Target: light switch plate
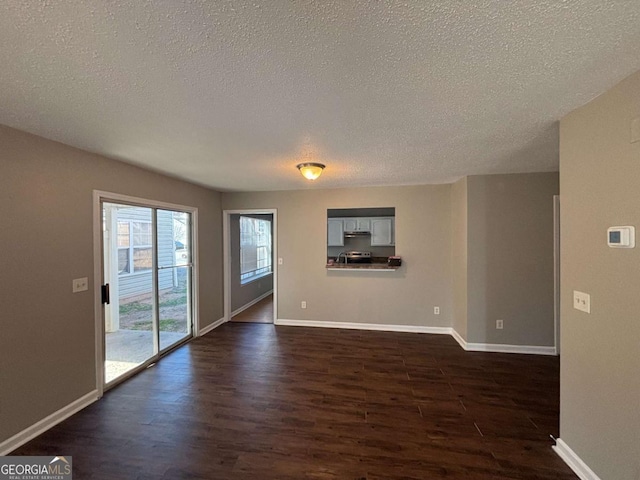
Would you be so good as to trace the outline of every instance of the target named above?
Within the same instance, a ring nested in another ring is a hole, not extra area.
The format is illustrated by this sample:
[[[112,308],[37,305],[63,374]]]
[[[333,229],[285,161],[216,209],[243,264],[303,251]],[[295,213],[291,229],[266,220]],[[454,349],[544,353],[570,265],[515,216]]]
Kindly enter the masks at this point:
[[[586,313],[590,313],[590,295],[586,293],[578,291],[573,291],[573,305],[575,309],[582,311]]]
[[[87,276],[82,278],[74,279],[72,282],[72,292],[75,293],[88,290],[88,280]]]

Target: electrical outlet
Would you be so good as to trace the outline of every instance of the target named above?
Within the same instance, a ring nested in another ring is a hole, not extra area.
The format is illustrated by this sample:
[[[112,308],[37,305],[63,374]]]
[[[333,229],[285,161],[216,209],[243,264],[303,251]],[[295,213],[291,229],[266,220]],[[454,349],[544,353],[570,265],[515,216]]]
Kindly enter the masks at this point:
[[[440,308],[437,306],[435,306],[434,309],[434,313],[435,315],[439,315],[440,313]]]
[[[82,278],[72,280],[72,292],[75,293],[88,290],[88,280],[87,276]]]
[[[504,324],[502,319],[498,319],[497,321],[496,319],[496,329],[503,329]]]
[[[586,313],[590,313],[590,295],[586,293],[578,291],[573,291],[573,305],[575,309],[582,311]]]
[[[307,303],[306,301],[302,301],[301,303],[301,307],[302,309],[306,309],[307,307]]]

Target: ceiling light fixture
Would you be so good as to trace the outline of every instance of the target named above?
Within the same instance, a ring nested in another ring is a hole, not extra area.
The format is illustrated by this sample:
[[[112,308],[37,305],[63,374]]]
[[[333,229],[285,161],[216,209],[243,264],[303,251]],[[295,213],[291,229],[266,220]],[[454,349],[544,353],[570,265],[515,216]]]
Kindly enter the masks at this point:
[[[314,180],[318,178],[321,174],[326,165],[318,163],[302,163],[297,165],[297,167],[301,173],[304,177],[310,180]]]

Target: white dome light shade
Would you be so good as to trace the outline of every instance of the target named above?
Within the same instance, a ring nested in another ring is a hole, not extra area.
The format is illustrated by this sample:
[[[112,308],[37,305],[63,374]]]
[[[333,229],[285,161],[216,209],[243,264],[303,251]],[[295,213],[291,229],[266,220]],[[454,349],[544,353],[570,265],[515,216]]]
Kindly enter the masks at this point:
[[[302,163],[297,165],[297,167],[301,173],[304,177],[310,180],[314,180],[318,178],[321,174],[326,165],[318,163]]]

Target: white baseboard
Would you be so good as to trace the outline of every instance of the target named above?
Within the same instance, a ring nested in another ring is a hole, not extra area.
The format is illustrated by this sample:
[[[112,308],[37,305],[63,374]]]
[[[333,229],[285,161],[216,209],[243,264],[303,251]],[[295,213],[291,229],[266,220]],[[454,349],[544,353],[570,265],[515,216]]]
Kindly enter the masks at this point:
[[[273,290],[271,290],[256,298],[250,302],[231,312],[231,317],[232,317],[238,314],[254,305],[259,302],[273,293]]]
[[[98,389],[93,391],[85,395],[20,432],[0,443],[0,456],[4,456],[41,434],[99,399]]]
[[[203,328],[199,331],[198,336],[202,336],[208,333],[224,323],[226,321],[224,317]]]
[[[500,353],[534,354],[539,355],[556,355],[557,353],[555,347],[547,346],[523,345],[498,344],[472,343],[467,342],[455,329],[451,329],[451,334],[453,337],[465,351]]]
[[[552,446],[553,449],[581,480],[601,480],[588,466],[562,439],[558,438],[556,442],[556,446]]]
[[[295,326],[312,327],[329,328],[352,329],[364,330],[402,332],[409,333],[451,334],[451,327],[430,327],[424,326],[402,325],[363,323],[339,322],[304,320],[280,319],[276,319],[275,325],[286,326]]]
[[[466,345],[465,350],[470,351],[482,352],[503,353],[531,354],[540,355],[556,355],[555,347],[542,346],[522,345],[496,344],[472,343],[467,342]]]
[[[465,339],[453,328],[451,328],[451,335],[459,344],[464,350],[467,350],[467,343]]]
[[[274,323],[281,326],[295,326],[329,328],[353,329],[379,331],[386,331],[412,333],[445,334],[451,335],[460,345],[464,350],[469,351],[500,353],[537,354],[538,355],[556,355],[556,347],[521,345],[469,343],[454,329],[450,327],[438,327],[383,324],[321,321],[285,319],[277,319]]]

